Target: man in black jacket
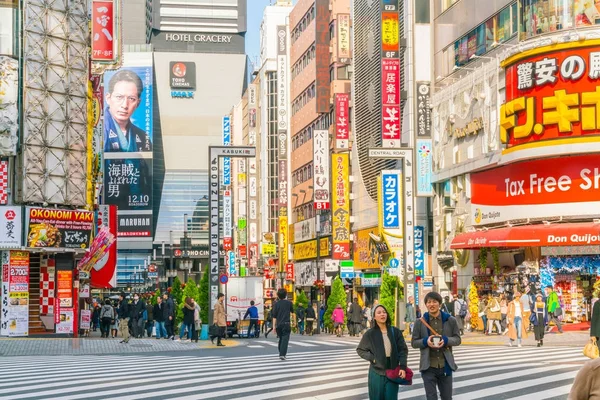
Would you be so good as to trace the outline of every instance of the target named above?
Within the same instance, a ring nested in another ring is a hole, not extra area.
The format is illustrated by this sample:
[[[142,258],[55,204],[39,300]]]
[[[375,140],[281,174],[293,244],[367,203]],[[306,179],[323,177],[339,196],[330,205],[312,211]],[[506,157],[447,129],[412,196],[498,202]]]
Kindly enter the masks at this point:
[[[166,315],[167,317],[165,321],[165,326],[167,333],[167,337],[174,340],[174,333],[173,326],[174,328],[175,311],[175,306],[173,300],[169,294],[165,293],[163,296],[166,308]]]
[[[136,338],[141,338],[143,335],[144,322],[143,315],[146,308],[144,302],[140,300],[139,295],[135,293],[133,302],[131,305],[131,312],[133,335]]]
[[[360,325],[362,321],[362,309],[358,303],[358,299],[354,298],[349,310],[348,320],[349,330],[350,336],[358,336],[360,329]]]
[[[161,297],[157,297],[157,304],[153,308],[153,317],[155,322],[156,334],[156,339],[161,339],[162,337],[169,338],[165,327],[165,322],[167,319],[167,312],[166,305]]]
[[[130,306],[127,299],[125,294],[121,293],[119,297],[118,318],[119,316],[119,330],[123,338],[123,340],[119,343],[128,343],[130,338],[129,331],[129,322],[131,314]]]

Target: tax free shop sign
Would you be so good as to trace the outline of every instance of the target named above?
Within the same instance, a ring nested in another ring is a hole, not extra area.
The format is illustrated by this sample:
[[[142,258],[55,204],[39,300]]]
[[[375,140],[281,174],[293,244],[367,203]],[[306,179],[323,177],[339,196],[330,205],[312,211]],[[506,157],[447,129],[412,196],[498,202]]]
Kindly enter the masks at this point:
[[[472,207],[473,212],[472,219],[473,225],[482,225],[519,219],[570,216],[600,216],[600,155],[584,155],[579,156],[541,159],[516,163],[471,175]]]

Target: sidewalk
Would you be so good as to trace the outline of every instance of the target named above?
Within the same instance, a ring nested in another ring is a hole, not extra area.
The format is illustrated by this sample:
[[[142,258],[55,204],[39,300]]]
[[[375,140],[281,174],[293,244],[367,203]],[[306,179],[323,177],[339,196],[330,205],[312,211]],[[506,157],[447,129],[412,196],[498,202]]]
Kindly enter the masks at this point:
[[[0,341],[0,356],[29,356],[52,355],[91,355],[114,354],[129,354],[153,352],[191,351],[219,349],[208,340],[196,342],[180,342],[171,340],[151,338],[137,339],[132,339],[126,344],[120,343],[121,339],[81,338],[8,338],[2,337]],[[239,346],[241,341],[227,338],[224,342],[228,348]]]
[[[590,340],[589,331],[566,331],[562,334],[557,333],[556,327],[553,327],[553,331],[545,334],[544,341],[544,346],[563,346],[582,347]],[[488,345],[493,346],[504,345],[508,345],[509,339],[507,335],[499,335],[495,334],[487,336],[480,332],[465,332],[465,334],[462,338],[462,345]],[[522,343],[525,346],[537,346],[533,332],[528,332],[528,338],[524,339]]]

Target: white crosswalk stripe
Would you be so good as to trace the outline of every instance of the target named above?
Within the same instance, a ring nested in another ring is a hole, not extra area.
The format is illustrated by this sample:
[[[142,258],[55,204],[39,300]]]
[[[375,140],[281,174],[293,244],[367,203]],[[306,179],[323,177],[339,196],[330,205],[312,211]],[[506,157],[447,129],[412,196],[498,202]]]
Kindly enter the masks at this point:
[[[367,381],[368,364],[357,356],[354,348],[336,348],[317,351],[307,350],[297,353],[290,351],[287,361],[280,361],[275,353],[238,357],[223,357],[218,354],[206,357],[157,355],[151,356],[119,355],[84,356],[47,356],[7,357],[0,359],[0,398],[4,400],[47,399],[75,400],[80,399],[176,399],[185,400],[208,399],[272,399],[363,400],[368,398]],[[495,399],[549,399],[566,398],[576,374],[586,359],[578,347],[530,348],[482,347],[462,346],[454,349],[459,369],[454,375],[454,400]],[[422,399],[424,394],[422,381],[418,369],[419,352],[410,349],[408,365],[416,371],[412,386],[401,388],[400,399]],[[277,342],[255,341],[264,344]]]

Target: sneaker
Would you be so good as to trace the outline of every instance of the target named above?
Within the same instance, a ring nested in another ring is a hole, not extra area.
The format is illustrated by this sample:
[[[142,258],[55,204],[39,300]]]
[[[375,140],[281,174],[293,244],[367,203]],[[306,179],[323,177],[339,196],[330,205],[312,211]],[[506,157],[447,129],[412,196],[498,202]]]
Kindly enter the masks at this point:
[[[508,345],[510,347],[514,346],[513,345],[512,342],[509,342]]]
[[[279,357],[281,361],[282,360],[285,361],[286,359],[286,357],[285,356],[281,356]]]
[[[518,344],[517,347],[520,348],[523,346],[520,344]]]

